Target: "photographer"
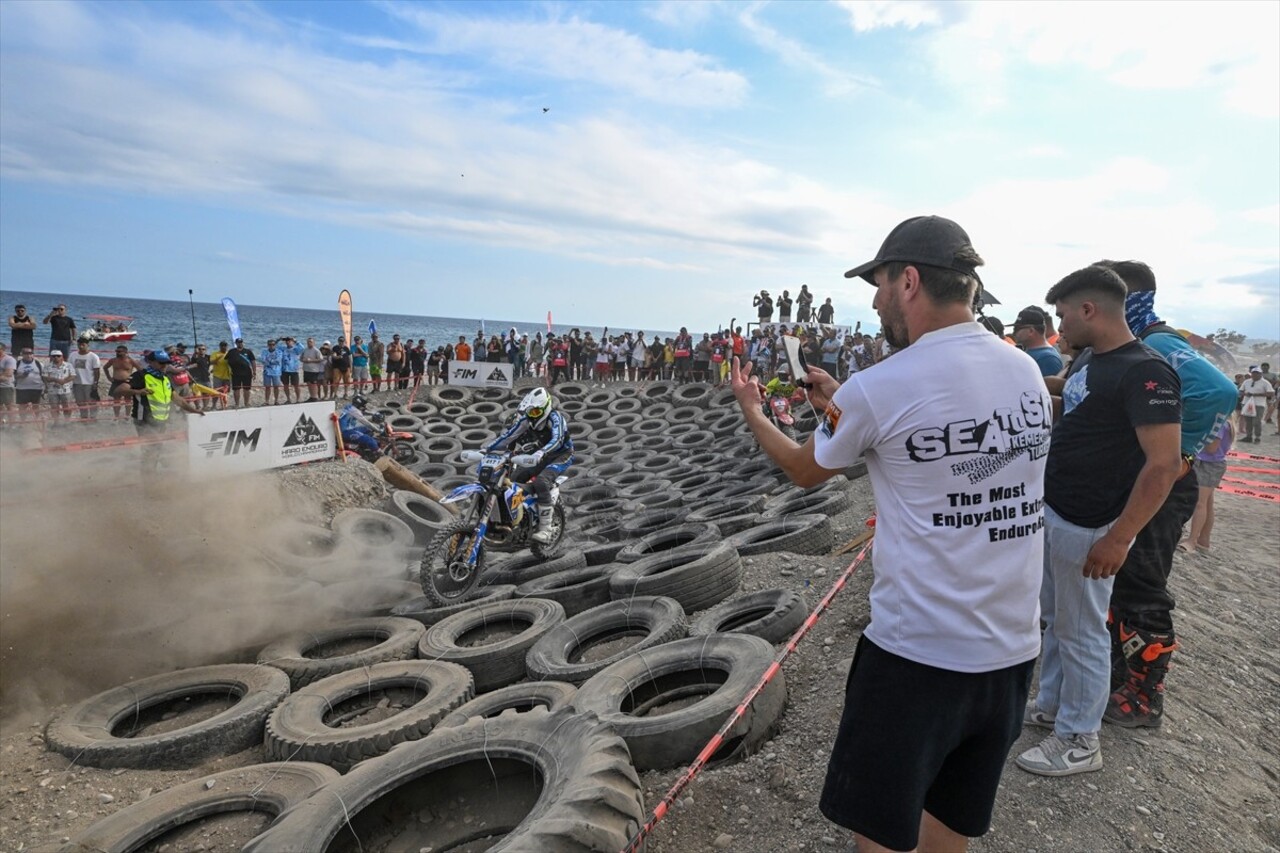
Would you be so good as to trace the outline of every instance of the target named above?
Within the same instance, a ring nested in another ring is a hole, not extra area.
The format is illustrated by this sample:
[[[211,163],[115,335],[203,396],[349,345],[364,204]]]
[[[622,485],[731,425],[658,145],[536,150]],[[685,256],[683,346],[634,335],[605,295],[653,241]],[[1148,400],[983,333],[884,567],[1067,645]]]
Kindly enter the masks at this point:
[[[731,384],[747,423],[764,451],[802,488],[820,484],[865,456],[878,510],[870,623],[859,642],[846,687],[843,715],[831,754],[820,808],[829,819],[854,831],[859,850],[964,850],[968,839],[988,832],[998,784],[1010,749],[1019,735],[1039,642],[1038,597],[1043,568],[1042,498],[1051,409],[1048,392],[1032,359],[996,339],[973,320],[972,305],[982,261],[959,224],[939,217],[916,217],[894,228],[874,259],[848,272],[876,287],[874,301],[886,338],[902,352],[874,370],[856,373],[843,385],[821,369],[809,368],[810,400],[826,409],[812,438],[802,447],[784,436],[760,411],[759,380],[736,361]]]
[[[753,298],[753,307],[757,307],[759,323],[763,324],[771,322],[773,313],[774,303],[767,290],[761,290],[759,295]]]

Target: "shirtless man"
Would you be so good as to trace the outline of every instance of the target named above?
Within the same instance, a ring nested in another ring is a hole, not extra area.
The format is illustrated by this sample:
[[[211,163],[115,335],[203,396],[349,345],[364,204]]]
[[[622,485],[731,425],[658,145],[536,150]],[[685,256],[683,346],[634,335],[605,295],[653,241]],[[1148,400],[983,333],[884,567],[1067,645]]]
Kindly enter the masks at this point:
[[[137,371],[142,369],[142,365],[130,356],[126,346],[117,346],[115,356],[103,363],[102,369],[109,381],[109,395],[113,400],[121,401],[132,396],[128,393],[131,376]],[[117,402],[113,407],[114,416],[118,419],[122,416],[122,409],[123,403]]]

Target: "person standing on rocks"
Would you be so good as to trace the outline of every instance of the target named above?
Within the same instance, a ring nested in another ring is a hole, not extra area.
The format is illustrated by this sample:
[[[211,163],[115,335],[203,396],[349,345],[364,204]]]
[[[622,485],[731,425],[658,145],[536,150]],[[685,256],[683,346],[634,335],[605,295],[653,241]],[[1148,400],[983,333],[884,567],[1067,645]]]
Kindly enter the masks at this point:
[[[758,378],[735,357],[731,388],[761,449],[800,487],[813,486],[837,475],[864,455],[878,506],[870,623],[860,639],[846,686],[845,704],[819,805],[829,820],[854,831],[860,853],[888,850],[966,850],[967,840],[987,833],[1005,760],[1019,733],[1040,638],[1037,603],[1043,566],[1043,487],[1051,414],[1049,394],[1034,362],[975,323],[972,306],[982,260],[959,224],[939,216],[909,218],[891,231],[874,259],[845,273],[876,286],[874,300],[886,337],[901,353],[875,370],[856,373],[842,385],[818,367],[808,369],[812,403],[825,409],[816,432],[802,447],[782,434],[761,411]]]
[[[1053,430],[1046,477],[1044,576],[1039,600],[1046,625],[1038,694],[1026,708],[1025,724],[1053,729],[1045,739],[1016,758],[1017,767],[1036,775],[1063,776],[1102,769],[1103,762],[1098,735],[1110,693],[1110,645],[1106,618],[1116,574],[1125,564],[1136,536],[1159,510],[1180,474],[1181,384],[1172,367],[1134,337],[1125,321],[1125,282],[1114,271],[1097,265],[1073,272],[1052,287],[1044,299],[1056,308],[1061,334],[1084,350],[1071,368],[1056,402],[1062,413]]]

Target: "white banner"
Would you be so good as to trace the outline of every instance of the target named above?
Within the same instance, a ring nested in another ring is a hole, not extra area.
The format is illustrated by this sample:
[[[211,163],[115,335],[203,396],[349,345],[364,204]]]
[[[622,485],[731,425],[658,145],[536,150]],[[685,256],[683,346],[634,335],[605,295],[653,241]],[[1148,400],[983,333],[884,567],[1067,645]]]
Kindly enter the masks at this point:
[[[514,371],[513,365],[505,362],[462,362],[454,360],[449,362],[448,384],[453,385],[475,387],[499,387],[509,389],[513,387]]]
[[[301,462],[333,458],[336,448],[333,420],[334,404],[330,402],[307,403],[209,412],[204,416],[188,416],[188,455],[192,469],[225,472],[264,470]]]

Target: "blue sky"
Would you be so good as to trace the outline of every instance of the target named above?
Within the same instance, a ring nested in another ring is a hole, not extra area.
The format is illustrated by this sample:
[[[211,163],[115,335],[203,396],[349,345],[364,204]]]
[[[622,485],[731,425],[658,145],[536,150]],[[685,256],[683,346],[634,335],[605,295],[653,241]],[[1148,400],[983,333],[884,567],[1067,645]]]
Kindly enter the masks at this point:
[[[644,328],[707,327],[752,314],[751,293],[808,287],[837,306],[837,322],[876,323],[869,288],[841,274],[872,255],[891,226],[908,216],[933,212],[959,220],[987,261],[983,278],[1011,316],[1067,273],[1100,258],[1139,258],[1152,265],[1161,284],[1156,308],[1177,325],[1203,332],[1222,326],[1280,338],[1280,4],[819,2],[387,3],[78,3],[0,2],[0,282],[6,289],[183,299],[190,287],[201,300],[327,308],[349,287],[359,310],[468,317],[484,314]]]

